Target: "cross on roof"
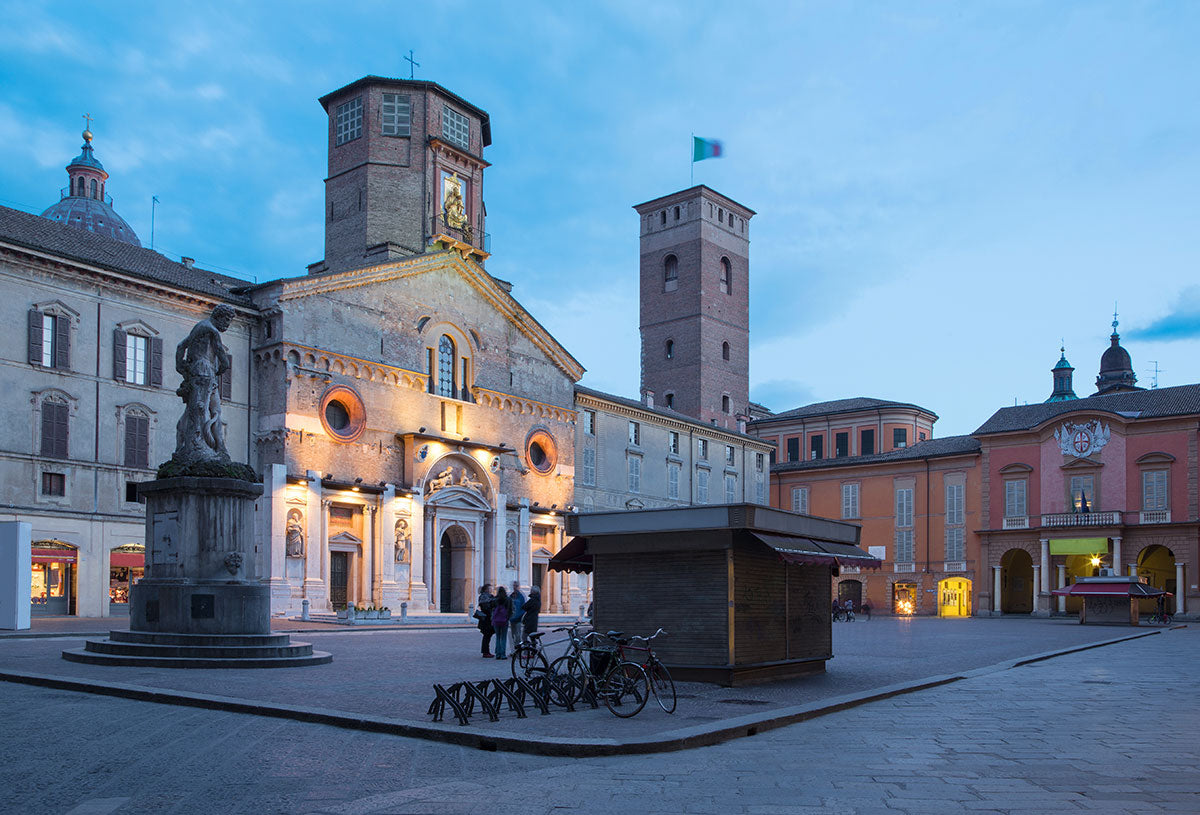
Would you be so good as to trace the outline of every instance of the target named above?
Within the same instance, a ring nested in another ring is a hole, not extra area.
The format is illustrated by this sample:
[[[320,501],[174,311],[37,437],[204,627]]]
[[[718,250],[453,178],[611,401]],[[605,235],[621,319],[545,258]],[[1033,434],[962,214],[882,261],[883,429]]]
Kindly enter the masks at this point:
[[[86,119],[86,129],[90,130],[90,125],[92,118],[89,113],[85,113],[82,117]]]
[[[415,78],[415,67],[420,67],[420,63],[413,60],[413,51],[411,48],[408,55],[404,59],[410,63],[410,79]]]

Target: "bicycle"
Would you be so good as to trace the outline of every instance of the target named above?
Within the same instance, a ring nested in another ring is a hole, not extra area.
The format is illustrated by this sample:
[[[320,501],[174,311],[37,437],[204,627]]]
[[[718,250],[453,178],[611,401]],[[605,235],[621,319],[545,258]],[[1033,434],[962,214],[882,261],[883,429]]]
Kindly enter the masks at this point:
[[[650,637],[634,636],[623,642],[618,642],[618,653],[622,659],[626,659],[626,651],[635,651],[646,655],[645,661],[628,659],[638,665],[646,672],[650,682],[650,686],[657,702],[664,712],[671,714],[676,710],[677,700],[674,682],[668,670],[652,649],[651,641],[658,636],[668,634],[664,629],[660,628]],[[645,646],[636,646],[631,643],[641,640]]]
[[[840,608],[833,612],[832,618],[833,622],[851,622],[855,620],[855,615],[853,611]]]
[[[578,653],[579,636],[577,630],[585,625],[579,623],[552,629],[553,633],[568,632],[568,638],[544,644],[541,640],[546,632],[536,632],[530,635],[514,649],[510,663],[513,678],[531,678],[539,674],[550,675],[550,661],[546,656],[545,649],[547,645],[557,645],[565,642],[569,643],[568,653]]]
[[[1156,623],[1160,624],[1171,625],[1173,621],[1173,616],[1166,612],[1161,613],[1156,610],[1147,617],[1147,621],[1150,623]]]
[[[606,635],[591,631],[579,639],[579,655],[568,653],[555,660],[550,667],[551,675],[570,677],[569,689],[571,702],[591,689],[613,714],[622,718],[631,718],[643,709],[651,693],[649,679],[644,669],[638,664],[619,659],[616,642],[622,636],[622,632],[611,631]]]

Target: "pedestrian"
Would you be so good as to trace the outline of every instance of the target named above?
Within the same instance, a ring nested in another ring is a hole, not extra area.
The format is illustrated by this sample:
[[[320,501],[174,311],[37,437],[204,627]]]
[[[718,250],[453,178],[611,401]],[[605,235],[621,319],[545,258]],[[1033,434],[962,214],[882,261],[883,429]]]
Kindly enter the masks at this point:
[[[836,621],[841,613],[842,608],[839,600],[835,598],[832,601],[832,606],[831,611],[833,620]]]
[[[507,659],[507,643],[510,615],[511,617],[512,606],[506,590],[503,586],[498,586],[492,611],[492,624],[495,631],[496,641],[496,659]]]
[[[477,602],[477,607],[474,615],[478,622],[478,627],[482,635],[481,654],[482,658],[490,658],[494,656],[490,651],[491,640],[494,630],[491,619],[491,614],[494,603],[490,584],[485,584],[481,587]]]
[[[509,622],[509,628],[510,640],[515,647],[524,641],[523,630],[523,624],[524,606],[526,602],[526,597],[521,591],[519,581],[513,581],[509,598],[512,605],[512,612]]]
[[[538,618],[541,607],[541,595],[540,588],[535,585],[531,587],[529,595],[525,603],[523,618],[525,639],[537,632],[538,624]]]
[[[868,601],[863,601],[860,607],[860,612],[869,622],[871,615],[871,607]]]

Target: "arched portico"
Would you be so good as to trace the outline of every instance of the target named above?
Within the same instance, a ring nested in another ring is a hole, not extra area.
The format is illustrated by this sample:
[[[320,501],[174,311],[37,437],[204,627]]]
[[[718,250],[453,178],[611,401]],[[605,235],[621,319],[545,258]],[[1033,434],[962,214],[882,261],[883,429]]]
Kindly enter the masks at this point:
[[[494,491],[490,477],[478,463],[468,455],[455,453],[445,456],[430,465],[424,484],[424,541],[425,573],[431,606],[440,612],[459,613],[468,611],[473,607],[478,588],[484,584],[496,582],[495,508],[492,502]]]
[[[1009,549],[1001,558],[1000,565],[1001,569],[1000,582],[1001,598],[1000,611],[1006,614],[1031,614],[1034,610],[1034,584],[1033,559],[1029,552],[1024,549]]]

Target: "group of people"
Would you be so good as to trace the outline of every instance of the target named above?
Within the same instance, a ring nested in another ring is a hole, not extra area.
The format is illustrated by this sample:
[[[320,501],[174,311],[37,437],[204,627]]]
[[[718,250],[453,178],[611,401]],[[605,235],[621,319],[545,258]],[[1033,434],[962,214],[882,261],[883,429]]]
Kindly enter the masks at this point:
[[[520,643],[527,636],[537,631],[541,604],[541,593],[539,587],[533,585],[527,598],[522,592],[518,581],[513,581],[511,593],[502,586],[498,586],[493,594],[492,585],[486,584],[481,587],[474,616],[482,635],[481,656],[485,658],[508,659],[507,649],[510,631],[513,643]],[[491,642],[495,635],[495,654],[491,653]]]
[[[856,612],[863,615],[870,620],[871,606],[865,601],[856,609],[854,601],[848,597],[843,601],[834,598],[832,602],[832,613],[835,620],[844,615],[847,619],[851,613]]]

